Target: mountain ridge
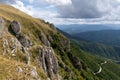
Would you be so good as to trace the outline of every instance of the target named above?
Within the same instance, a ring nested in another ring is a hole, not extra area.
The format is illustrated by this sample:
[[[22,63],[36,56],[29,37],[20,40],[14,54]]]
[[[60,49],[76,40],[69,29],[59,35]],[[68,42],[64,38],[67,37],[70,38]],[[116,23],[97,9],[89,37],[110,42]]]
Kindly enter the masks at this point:
[[[102,43],[91,42],[91,41],[80,38],[76,38],[75,36],[62,31],[59,29],[58,30],[71,40],[73,42],[77,45],[78,45],[79,48],[91,54],[100,56],[111,59],[117,61],[119,61],[120,57],[119,59],[120,50],[119,52],[120,47],[118,46],[106,45]],[[103,30],[106,31],[110,31],[108,30]],[[118,29],[117,31],[119,31]],[[90,30],[89,32],[91,32]],[[86,33],[85,31],[84,33]]]
[[[61,33],[56,29],[54,25],[41,19],[37,19],[30,17],[32,16],[27,16],[22,12],[14,8],[7,5],[2,4],[0,8],[1,23],[5,23],[1,32],[0,45],[0,79],[2,80],[6,80],[10,79],[15,80],[43,80],[63,80],[67,79],[68,80],[103,80],[101,79],[110,80],[112,75],[112,79],[118,80],[120,79],[119,75],[120,71],[119,72],[120,67],[119,65],[114,63],[115,62],[110,61],[105,65],[101,73],[97,75],[94,75],[94,72],[98,71],[99,67],[98,64],[103,62],[107,60],[104,58],[93,56],[80,49],[73,43]],[[5,64],[8,63],[8,65]],[[3,73],[6,72],[6,74]],[[103,75],[107,74],[106,75],[106,76]],[[114,68],[116,69],[111,69]]]
[[[84,39],[92,42],[102,43],[107,45],[118,46],[120,45],[119,42],[120,44],[119,40],[120,42],[120,35],[119,37],[120,31],[120,30],[103,30],[99,31],[92,31],[80,33],[74,34],[72,35],[79,39],[80,37],[80,39]],[[78,35],[80,36],[77,36]]]

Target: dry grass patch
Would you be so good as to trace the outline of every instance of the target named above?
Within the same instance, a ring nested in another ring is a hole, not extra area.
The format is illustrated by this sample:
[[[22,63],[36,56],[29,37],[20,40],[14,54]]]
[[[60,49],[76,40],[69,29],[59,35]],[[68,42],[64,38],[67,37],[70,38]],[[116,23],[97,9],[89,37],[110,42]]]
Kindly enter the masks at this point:
[[[10,80],[8,79],[13,80],[38,80],[40,76],[42,78],[43,76],[45,80],[46,77],[45,74],[40,70],[39,69],[37,70],[39,75],[38,75],[36,79],[34,76],[31,76],[31,71],[33,68],[33,67],[20,62],[15,61],[3,58],[4,57],[0,56],[0,80]]]

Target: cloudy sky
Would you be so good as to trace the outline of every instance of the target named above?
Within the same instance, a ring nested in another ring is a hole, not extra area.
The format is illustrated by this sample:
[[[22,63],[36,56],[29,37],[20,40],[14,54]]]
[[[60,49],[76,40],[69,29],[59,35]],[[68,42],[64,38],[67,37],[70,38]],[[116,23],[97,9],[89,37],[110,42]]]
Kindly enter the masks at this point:
[[[120,0],[0,0],[0,4],[1,3],[9,4],[17,8],[34,17],[41,18],[52,23],[57,24],[55,25],[62,24],[120,24]]]

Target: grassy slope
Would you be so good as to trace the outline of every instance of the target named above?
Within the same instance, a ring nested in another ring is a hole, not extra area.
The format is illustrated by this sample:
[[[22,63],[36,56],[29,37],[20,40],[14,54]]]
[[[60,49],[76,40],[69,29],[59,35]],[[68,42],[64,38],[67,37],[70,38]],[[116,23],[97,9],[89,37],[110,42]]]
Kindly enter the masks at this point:
[[[5,34],[1,36],[3,37],[7,40],[10,40],[8,39],[13,37],[14,39],[14,36],[9,33],[8,30],[8,26],[10,25],[10,21],[16,20],[16,21],[20,22],[22,28],[22,32],[27,36],[28,36],[31,41],[32,41],[34,47],[34,45],[40,45],[42,44],[39,39],[38,36],[38,32],[42,32],[43,33],[49,31],[56,32],[54,31],[50,28],[48,24],[46,24],[43,20],[39,19],[32,18],[32,17],[12,7],[8,5],[6,5],[0,4],[0,16],[4,18],[6,21],[7,22],[5,28],[4,26],[4,30]],[[0,41],[0,58],[1,58],[7,62],[2,62],[2,60],[0,60],[0,64],[1,62],[0,67],[1,71],[0,71],[2,75],[0,75],[0,80],[6,80],[3,78],[6,78],[8,76],[7,80],[8,79],[10,78],[8,77],[13,77],[13,79],[18,80],[17,77],[19,75],[15,75],[13,74],[18,74],[16,73],[18,72],[14,73],[14,70],[12,74],[12,70],[10,73],[9,70],[10,72],[9,68],[7,69],[8,71],[7,73],[7,70],[5,75],[3,74],[5,69],[8,67],[8,66],[9,65],[12,65],[10,66],[9,67],[11,68],[18,67],[13,64],[20,65],[19,64],[19,63],[17,64],[17,61],[19,61],[23,64],[23,68],[24,66],[28,66],[22,63],[26,61],[26,59],[25,54],[20,51],[18,51],[16,55],[18,57],[13,57],[9,55],[9,53],[5,56],[3,57],[5,58],[1,57],[3,50],[2,43],[3,45],[1,38]],[[36,67],[38,71],[39,77],[41,77],[41,79],[46,79],[47,77],[43,72],[41,69],[36,66]],[[35,65],[32,61],[31,66],[35,66]],[[35,60],[32,58],[34,56],[31,56],[31,59]],[[8,65],[7,66],[6,64],[8,63]],[[35,53],[34,51],[33,55]],[[16,62],[13,61],[15,60]],[[25,75],[24,77],[26,77]],[[32,79],[31,77],[30,79]],[[19,80],[21,80],[20,78]]]

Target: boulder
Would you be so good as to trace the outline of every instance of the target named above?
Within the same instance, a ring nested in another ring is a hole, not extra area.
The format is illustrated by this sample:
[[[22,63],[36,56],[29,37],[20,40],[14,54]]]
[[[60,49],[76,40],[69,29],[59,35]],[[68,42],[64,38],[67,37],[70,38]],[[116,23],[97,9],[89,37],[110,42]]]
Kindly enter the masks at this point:
[[[22,34],[21,33],[21,28],[20,23],[16,21],[12,21],[10,25],[12,32],[16,35]]]

